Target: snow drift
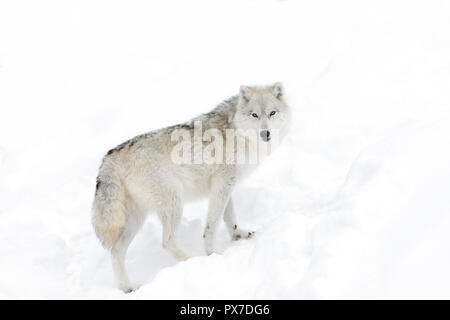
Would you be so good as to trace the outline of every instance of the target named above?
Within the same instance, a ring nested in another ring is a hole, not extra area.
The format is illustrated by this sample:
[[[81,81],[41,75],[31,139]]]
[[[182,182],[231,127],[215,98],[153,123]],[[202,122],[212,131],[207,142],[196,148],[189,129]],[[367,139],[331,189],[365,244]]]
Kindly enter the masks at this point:
[[[286,298],[450,298],[450,233],[450,168],[450,19],[450,7],[443,2],[395,1],[368,2],[224,1],[194,1],[138,2],[1,2],[0,14],[0,298],[109,298],[113,299],[180,298]],[[161,246],[161,227],[155,216],[151,215],[129,249],[127,264],[131,279],[142,286],[137,292],[125,295],[116,289],[108,256],[95,237],[89,219],[98,167],[104,152],[134,135],[183,121],[210,109],[222,100],[236,93],[240,84],[268,83],[282,80],[295,115],[291,133],[274,155],[234,192],[235,205],[240,225],[258,230],[254,239],[230,242],[223,227],[218,237],[221,253],[205,257],[201,238],[206,214],[206,201],[186,206],[180,234],[184,249],[194,257],[178,264]]]

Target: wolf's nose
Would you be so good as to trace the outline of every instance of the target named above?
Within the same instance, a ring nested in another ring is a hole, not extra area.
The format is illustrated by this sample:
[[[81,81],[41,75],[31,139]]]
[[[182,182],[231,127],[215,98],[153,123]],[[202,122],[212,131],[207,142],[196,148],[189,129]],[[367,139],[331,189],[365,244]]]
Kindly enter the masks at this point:
[[[268,130],[263,130],[261,131],[260,132],[260,137],[265,141],[269,141],[271,139],[270,136],[270,131]]]

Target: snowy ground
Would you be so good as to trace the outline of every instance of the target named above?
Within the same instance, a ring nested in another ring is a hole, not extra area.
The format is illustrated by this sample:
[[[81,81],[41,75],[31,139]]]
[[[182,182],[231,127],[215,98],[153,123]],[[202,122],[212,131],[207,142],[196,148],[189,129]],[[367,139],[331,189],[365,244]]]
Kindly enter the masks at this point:
[[[0,10],[0,298],[236,298],[450,298],[450,36],[450,4],[445,1],[229,1],[3,1]],[[108,256],[95,237],[90,224],[90,208],[93,198],[97,171],[104,152],[134,135],[189,119],[236,93],[240,84],[263,84],[282,80],[294,113],[293,131],[274,156],[234,192],[239,222],[258,231],[254,239],[230,243],[223,227],[218,238],[223,255],[204,256],[201,238],[207,202],[186,205],[180,237],[186,250],[195,257],[179,264],[161,248],[161,228],[155,216],[151,216],[130,248],[127,263],[131,277],[142,289],[127,296],[116,289]]]

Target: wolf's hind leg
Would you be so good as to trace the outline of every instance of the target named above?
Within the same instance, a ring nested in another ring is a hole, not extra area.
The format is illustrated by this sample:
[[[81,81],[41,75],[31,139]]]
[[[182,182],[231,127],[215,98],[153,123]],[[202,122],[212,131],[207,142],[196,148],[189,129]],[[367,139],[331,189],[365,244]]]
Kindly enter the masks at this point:
[[[116,278],[120,289],[125,293],[129,293],[138,289],[138,286],[131,283],[128,278],[125,266],[125,259],[127,251],[129,246],[136,234],[140,226],[140,224],[134,216],[130,216],[127,222],[126,228],[117,242],[111,249],[111,259],[114,272]]]
[[[181,219],[182,215],[183,205],[181,198],[176,192],[169,192],[166,199],[157,211],[163,226],[163,237],[162,242],[163,248],[167,249],[177,260],[185,260],[190,257],[185,253],[178,247],[176,235]]]
[[[103,179],[98,183],[94,206],[92,222],[97,235],[103,244],[110,252],[113,270],[120,289],[125,292],[131,292],[134,288],[129,281],[124,266],[124,262],[127,249],[137,231],[137,227],[133,225],[133,216],[126,204],[124,195],[125,193],[123,185],[117,182],[113,183],[105,181],[112,180],[108,177]]]
[[[237,240],[245,238],[250,238],[254,235],[254,231],[249,231],[238,228],[236,220],[232,198],[230,198],[224,213],[224,220],[228,231],[232,240]]]

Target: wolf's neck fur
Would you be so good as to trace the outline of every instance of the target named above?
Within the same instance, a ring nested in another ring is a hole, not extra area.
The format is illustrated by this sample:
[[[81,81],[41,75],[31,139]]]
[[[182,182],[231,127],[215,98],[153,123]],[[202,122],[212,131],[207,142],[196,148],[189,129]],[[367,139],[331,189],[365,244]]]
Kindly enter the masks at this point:
[[[238,97],[239,96],[235,95],[223,101],[211,111],[202,115],[203,116],[197,117],[199,121],[205,118],[210,119],[216,119],[220,121],[220,122],[224,121],[228,124],[227,128],[231,128],[234,115],[236,111],[236,107],[238,102]],[[219,120],[220,117],[222,121]]]

